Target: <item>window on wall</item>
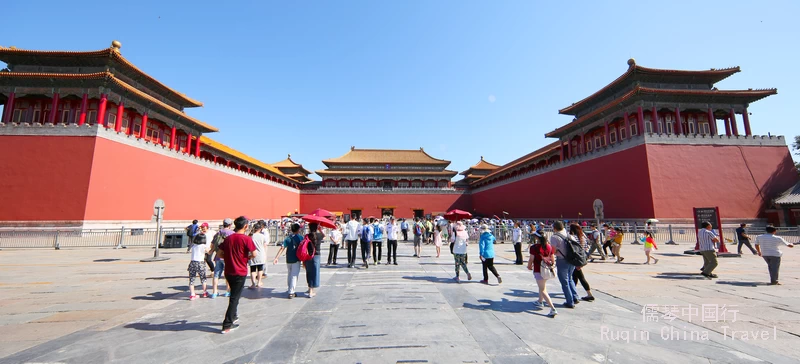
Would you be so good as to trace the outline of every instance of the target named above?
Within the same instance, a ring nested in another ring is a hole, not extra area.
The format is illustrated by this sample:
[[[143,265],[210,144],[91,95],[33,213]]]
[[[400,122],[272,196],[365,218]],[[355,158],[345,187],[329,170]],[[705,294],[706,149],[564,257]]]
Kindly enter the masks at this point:
[[[445,188],[443,187],[447,187],[447,182],[445,181],[439,181],[438,183],[438,187]]]
[[[703,135],[710,135],[710,126],[708,122],[700,122],[698,125],[698,132]]]
[[[638,128],[637,124],[632,124],[631,127],[631,136],[635,136],[638,135]],[[645,124],[648,125],[649,125],[649,123]]]
[[[376,187],[378,186],[376,181],[367,181],[366,184],[367,187]]]
[[[616,143],[617,139],[616,127],[610,129],[610,136],[609,134],[610,143]]]
[[[124,118],[123,117],[122,124],[122,130],[126,132],[128,132],[127,131],[129,127],[129,120]]]
[[[17,123],[21,123],[24,121],[22,120],[23,114],[23,110],[19,109],[15,109],[12,118],[12,122]]]
[[[593,148],[592,141],[586,141],[586,150],[590,152],[591,152]]]
[[[33,117],[32,121],[36,123],[38,123],[43,122],[40,120],[41,112],[40,110],[36,109],[33,113]]]
[[[159,136],[160,136],[159,130],[148,127],[146,133],[146,140],[157,141],[159,140]]]
[[[140,134],[141,130],[141,123],[135,123],[133,127],[133,133],[138,136]]]
[[[411,183],[411,187],[414,188],[421,188],[422,186],[422,182],[420,181],[412,181]]]
[[[109,128],[115,128],[116,124],[116,114],[108,114],[107,120],[107,124]]]
[[[594,143],[595,149],[597,149],[601,147],[601,138],[599,135],[595,135],[594,138]]]
[[[648,134],[652,134],[653,132],[653,125],[650,119],[645,119],[644,126],[645,124],[645,132]],[[635,132],[634,134],[632,129],[632,135],[635,135]]]
[[[341,180],[340,182],[339,180],[339,186],[342,187],[348,187],[349,185],[349,181],[345,180]]]
[[[97,119],[96,112],[97,114],[96,110],[89,110],[87,114],[87,122],[90,124],[96,124]]]
[[[620,130],[620,139],[625,140],[627,137],[627,128],[623,127],[621,127]]]
[[[364,186],[364,182],[360,181],[353,181],[352,184],[353,187],[362,187]]]
[[[336,187],[337,184],[336,181],[326,181],[325,183],[325,187]]]
[[[63,109],[61,113],[61,117],[59,122],[62,123],[67,124],[69,120],[69,109]]]
[[[695,134],[695,126],[694,122],[691,121],[687,123],[687,126],[688,134]]]
[[[402,187],[406,188],[409,187],[409,182],[407,181],[402,181],[398,182],[398,187]]]
[[[671,122],[667,122],[666,125],[666,133],[669,134],[673,134],[673,123]]]
[[[430,188],[435,187],[435,182],[433,181],[425,181],[424,185],[426,188]]]

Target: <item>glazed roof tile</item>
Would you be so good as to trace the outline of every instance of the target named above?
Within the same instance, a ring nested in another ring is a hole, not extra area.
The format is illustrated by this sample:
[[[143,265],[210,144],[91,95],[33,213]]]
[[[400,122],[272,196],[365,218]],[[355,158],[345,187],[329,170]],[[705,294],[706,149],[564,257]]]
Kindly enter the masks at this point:
[[[466,170],[460,173],[462,175],[466,175],[465,176],[475,170],[481,170],[486,171],[486,170],[490,171],[499,168],[500,166],[485,161],[482,155],[481,158],[479,162]]]
[[[777,205],[789,205],[800,204],[800,182],[799,182],[778,196],[773,202]]]
[[[471,183],[473,185],[492,178],[495,176],[508,172],[526,163],[544,156],[559,148],[559,142],[556,141],[510,162],[502,166],[478,180]]]
[[[282,160],[271,165],[277,168],[298,168],[302,170],[306,175],[311,174],[311,171],[306,170],[302,165],[295,162],[291,159],[291,155],[289,154],[286,159]]]
[[[359,164],[413,164],[436,165],[448,166],[450,161],[433,158],[421,148],[418,150],[394,150],[372,149],[357,149],[352,146],[350,151],[341,157],[326,160],[322,160],[326,165],[330,164],[346,164],[350,163]]]
[[[158,105],[176,116],[189,121],[202,128],[204,132],[217,132],[218,129],[188,115],[182,111],[175,108],[140,90],[117,78],[111,72],[106,71],[102,72],[83,74],[59,73],[39,73],[17,72],[0,72],[0,78],[59,79],[90,80],[104,79],[111,82],[132,93],[153,103]]]
[[[587,97],[567,107],[558,110],[560,114],[574,115],[578,109],[586,105],[591,101],[613,88],[624,85],[628,79],[637,74],[652,75],[677,76],[702,77],[706,79],[713,84],[741,71],[740,67],[704,70],[676,70],[649,68],[636,65],[632,58],[629,62],[629,66],[628,70],[616,79],[604,87]]]
[[[389,176],[394,175],[425,176],[437,176],[444,177],[448,176],[452,177],[456,175],[456,171],[445,170],[441,171],[386,171],[382,170],[378,171],[339,171],[321,170],[317,170],[316,173],[321,176],[324,175],[346,175],[350,176],[355,175],[385,175]]]
[[[0,60],[4,60],[8,57],[21,56],[67,57],[111,58],[130,70],[139,75],[158,88],[180,100],[179,104],[185,107],[198,107],[203,106],[203,103],[187,96],[167,86],[146,73],[122,56],[118,49],[112,47],[95,51],[50,51],[34,50],[16,49],[0,47]]]
[[[602,107],[580,117],[565,125],[545,134],[546,137],[557,137],[560,132],[567,130],[603,112],[615,107],[637,95],[670,95],[683,96],[687,95],[704,96],[718,96],[751,97],[754,101],[772,95],[777,94],[777,89],[773,88],[768,89],[746,90],[683,90],[669,89],[651,88],[636,86],[630,91],[616,99],[607,103]]]
[[[261,168],[273,173],[278,176],[290,179],[290,178],[274,167],[270,165],[243,153],[219,142],[205,136],[200,137],[201,144],[210,148],[221,152],[245,162]],[[196,139],[196,136],[191,139]]]

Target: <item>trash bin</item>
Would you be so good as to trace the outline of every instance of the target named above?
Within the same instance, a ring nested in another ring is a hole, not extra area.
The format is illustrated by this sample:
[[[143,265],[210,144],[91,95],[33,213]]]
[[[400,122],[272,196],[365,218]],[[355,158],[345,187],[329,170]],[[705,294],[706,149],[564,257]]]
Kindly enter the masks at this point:
[[[164,240],[161,247],[166,249],[173,248],[183,248],[187,247],[187,243],[184,238],[185,238],[185,234],[181,233],[169,233],[164,235]]]

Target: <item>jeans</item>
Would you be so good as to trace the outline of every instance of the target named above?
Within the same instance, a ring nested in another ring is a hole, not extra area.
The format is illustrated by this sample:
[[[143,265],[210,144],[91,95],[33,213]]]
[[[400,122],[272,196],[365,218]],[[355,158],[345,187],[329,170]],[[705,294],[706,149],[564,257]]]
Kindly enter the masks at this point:
[[[222,326],[223,330],[230,328],[233,324],[233,322],[238,316],[238,305],[241,294],[246,281],[247,276],[234,276],[226,275],[226,278],[230,291],[229,303]]]
[[[348,266],[351,266],[355,264],[356,257],[356,253],[358,242],[357,240],[348,240],[346,241],[347,245],[347,248]]]
[[[382,241],[373,241],[372,244],[372,253],[373,261],[377,263],[378,262],[379,262],[382,256],[382,249],[383,245]]]
[[[572,277],[575,270],[575,266],[569,263],[563,258],[557,256],[556,262],[557,272],[557,276],[561,285],[566,301],[565,305],[569,306],[574,305],[574,302],[577,301],[577,293],[575,284]]]
[[[494,258],[485,258],[482,262],[483,280],[488,282],[488,271],[491,271],[494,275],[494,276],[499,278],[499,274],[496,270],[493,264]]]
[[[402,232],[404,241],[408,241],[408,231],[407,229],[403,229]]]
[[[361,250],[362,260],[364,264],[367,264],[369,255],[370,253],[370,242],[364,241],[362,239],[361,244]]]
[[[319,287],[320,277],[320,270],[321,258],[319,254],[317,254],[310,260],[305,262],[306,273],[307,283],[309,288],[315,288]]]
[[[779,276],[779,270],[781,261],[781,257],[771,256],[762,256],[768,265],[768,268],[770,276],[770,283],[774,283],[778,282]]]
[[[301,262],[296,262],[294,263],[286,263],[288,272],[287,278],[288,292],[290,295],[295,293],[296,286],[300,271],[301,267]]]
[[[338,251],[339,246],[335,244],[330,244],[329,249],[329,253],[328,257],[327,264],[332,264],[330,263],[336,264]]]
[[[523,264],[523,258],[521,248],[522,245],[521,242],[516,242],[518,243],[514,243],[514,247],[516,258],[515,264],[519,265]]]
[[[757,254],[756,250],[752,247],[749,240],[747,239],[740,239],[738,245],[738,254],[740,254],[741,256],[742,250],[742,245],[746,245],[755,256]]]
[[[387,243],[387,264],[393,261],[394,262],[396,263],[397,245],[397,240],[388,240]]]
[[[703,257],[704,262],[703,269],[703,275],[711,275],[713,271],[718,265],[716,254],[716,252],[712,250],[708,251],[700,251],[700,253]]]

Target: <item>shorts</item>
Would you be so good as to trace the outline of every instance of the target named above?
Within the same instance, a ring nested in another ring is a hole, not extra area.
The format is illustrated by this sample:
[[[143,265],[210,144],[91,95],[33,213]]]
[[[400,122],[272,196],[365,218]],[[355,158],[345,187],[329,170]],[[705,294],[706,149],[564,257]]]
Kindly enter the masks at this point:
[[[539,281],[537,280],[543,280],[544,278],[542,277],[540,272],[535,272],[533,273],[535,280]]]
[[[206,284],[206,278],[205,261],[191,261],[187,269],[189,273],[190,285],[194,286],[195,276],[199,276],[202,284]]]
[[[421,245],[421,241],[422,239],[421,235],[415,235],[414,238],[413,243],[414,247],[420,246]]]
[[[264,264],[256,264],[254,265],[250,265],[250,272],[252,273],[259,272],[264,270]]]
[[[213,272],[213,277],[218,279],[223,277],[224,275],[224,269],[225,263],[224,265],[224,260],[217,260],[215,263],[214,274]]]
[[[645,248],[644,251],[646,253],[650,253],[652,250],[652,248]]]

